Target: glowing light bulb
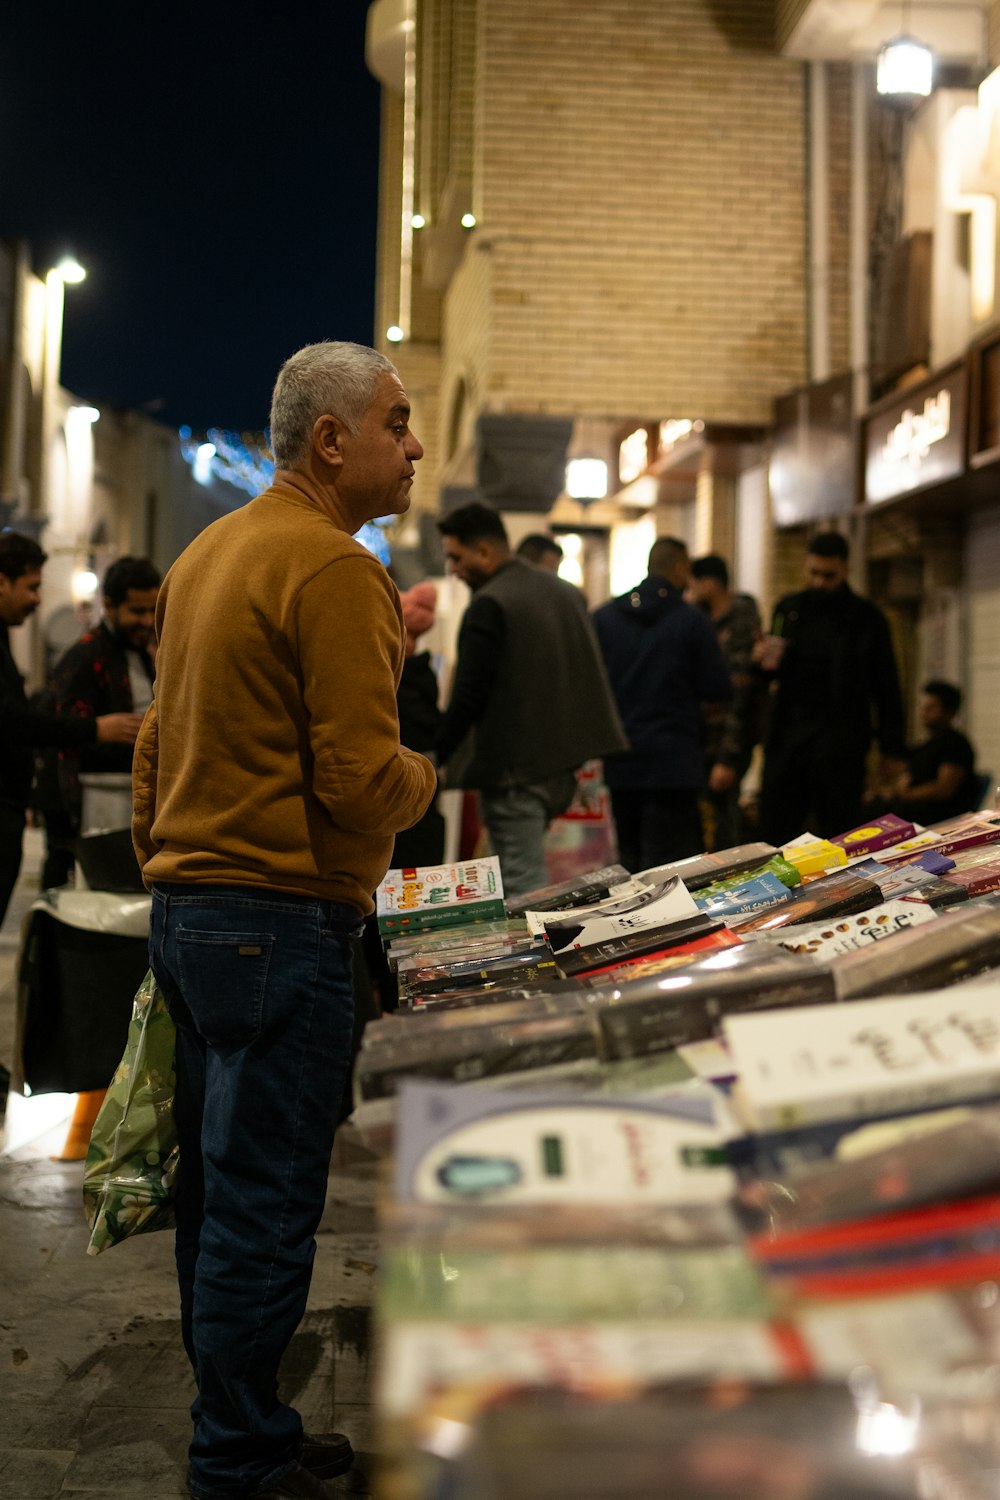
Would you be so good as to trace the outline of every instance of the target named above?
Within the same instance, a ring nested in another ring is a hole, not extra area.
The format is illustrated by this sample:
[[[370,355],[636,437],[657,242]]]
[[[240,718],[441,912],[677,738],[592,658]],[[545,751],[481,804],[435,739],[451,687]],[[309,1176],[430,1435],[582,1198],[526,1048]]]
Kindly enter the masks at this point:
[[[72,256],[65,256],[55,268],[56,274],[64,283],[77,284],[83,281],[86,277],[87,273],[84,267]]]

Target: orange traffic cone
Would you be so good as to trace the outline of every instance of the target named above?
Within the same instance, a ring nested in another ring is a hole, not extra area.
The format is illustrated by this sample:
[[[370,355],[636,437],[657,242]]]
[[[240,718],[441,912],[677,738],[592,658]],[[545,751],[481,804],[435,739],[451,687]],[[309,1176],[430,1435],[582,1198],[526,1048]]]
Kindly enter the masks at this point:
[[[92,1129],[106,1094],[106,1089],[82,1092],[77,1095],[74,1111],[62,1152],[52,1159],[60,1161],[76,1161],[85,1159],[88,1151]]]

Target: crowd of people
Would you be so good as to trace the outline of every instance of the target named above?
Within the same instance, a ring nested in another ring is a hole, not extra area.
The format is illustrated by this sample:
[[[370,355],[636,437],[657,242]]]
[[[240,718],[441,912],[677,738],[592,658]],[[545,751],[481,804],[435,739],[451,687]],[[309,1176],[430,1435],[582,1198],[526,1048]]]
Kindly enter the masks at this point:
[[[196,538],[162,580],[146,558],[121,558],[104,577],[102,619],[56,666],[44,701],[28,701],[8,637],[38,606],[45,552],[30,537],[0,535],[0,916],[16,881],[36,755],[43,764],[52,874],[65,874],[80,821],[80,774],[133,767],[135,853],[152,897],[150,963],[177,1026],[177,1121],[183,1167],[176,1207],[182,1334],[197,1382],[188,1484],[192,1497],[330,1497],[329,1480],[351,1467],[351,1445],[338,1434],[305,1435],[298,1413],[278,1396],[278,1365],[304,1310],[352,1035],[352,946],[390,861],[432,863],[444,844],[437,789],[474,789],[510,894],[545,884],[545,828],[571,803],[580,766],[602,759],[624,864],[638,870],[698,852],[709,830],[716,848],[739,841],[745,828],[739,792],[757,747],[764,746],[759,833],[776,844],[802,832],[836,834],[861,820],[872,740],[883,755],[874,797],[925,822],[971,804],[973,750],[953,724],[961,699],[950,683],[928,682],[920,704],[926,739],[908,752],[898,675],[885,616],[848,586],[847,544],[834,532],[811,539],[803,590],[780,600],[766,634],[753,599],[733,591],[724,558],[690,559],[683,541],[662,536],[651,549],[646,577],[589,615],[582,592],[557,576],[562,551],[554,538],[535,534],[512,551],[501,516],[479,503],[453,510],[438,522],[449,569],[471,587],[446,707],[421,639],[434,621],[435,588],[421,584],[400,596],[385,569],[352,537],[370,519],[405,512],[421,452],[398,371],[374,349],[333,342],[300,349],[278,372],[271,412],[274,484]]]
[[[972,745],[953,723],[962,703],[959,687],[937,679],[924,684],[917,713],[927,738],[907,747],[902,696],[889,628],[883,612],[848,586],[848,545],[840,533],[819,533],[808,542],[804,589],[779,600],[766,635],[755,599],[731,588],[728,564],[716,553],[691,559],[682,540],[661,536],[650,551],[647,576],[587,617],[582,593],[556,576],[564,553],[555,537],[532,533],[511,550],[502,518],[486,505],[469,504],[439,521],[448,568],[473,591],[461,623],[446,709],[430,656],[417,645],[435,622],[436,588],[428,581],[400,595],[406,645],[396,702],[402,743],[432,758],[440,787],[476,790],[482,820],[511,892],[545,884],[545,829],[572,801],[579,767],[601,757],[622,861],[630,870],[650,868],[711,847],[730,848],[754,833],[780,845],[806,829],[825,837],[890,808],[925,824],[975,806],[979,795]],[[0,804],[0,919],[16,882],[26,810],[40,812],[46,833],[45,888],[72,880],[82,809],[80,774],[130,771],[135,735],[153,696],[156,655],[154,617],[162,578],[146,557],[120,557],[105,572],[101,619],[55,664],[44,692],[26,699],[6,635],[36,608],[45,555],[32,539],[10,532],[0,537],[0,665],[6,733]],[[396,834],[393,865],[435,864],[445,857],[445,823],[434,801],[414,826]],[[744,796],[744,781],[759,746],[763,770],[758,789]],[[881,757],[873,775],[869,761],[873,740]]]

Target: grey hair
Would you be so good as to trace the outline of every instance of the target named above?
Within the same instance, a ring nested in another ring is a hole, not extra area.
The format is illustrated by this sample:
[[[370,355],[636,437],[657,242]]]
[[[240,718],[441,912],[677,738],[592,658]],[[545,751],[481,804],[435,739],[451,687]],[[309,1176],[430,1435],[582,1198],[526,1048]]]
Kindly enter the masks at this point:
[[[385,374],[398,374],[393,364],[374,348],[353,343],[328,341],[302,347],[286,361],[279,371],[274,387],[270,417],[271,447],[276,467],[288,469],[304,463],[308,455],[315,423],[324,413],[340,417],[351,433],[356,433],[365,413],[372,404],[380,378]]]

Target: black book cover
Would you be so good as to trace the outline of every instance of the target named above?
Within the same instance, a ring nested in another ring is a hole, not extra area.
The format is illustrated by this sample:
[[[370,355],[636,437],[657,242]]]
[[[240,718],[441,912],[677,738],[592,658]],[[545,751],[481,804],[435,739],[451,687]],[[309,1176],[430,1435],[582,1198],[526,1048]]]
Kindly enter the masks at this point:
[[[530,910],[543,912],[568,909],[600,900],[609,894],[612,887],[630,879],[629,872],[621,865],[611,865],[563,882],[555,883],[506,900],[505,905],[508,916],[519,916]]]
[[[587,947],[563,950],[555,961],[559,972],[565,979],[592,969],[682,945],[707,936],[725,926],[721,919],[700,915],[659,927],[624,934]]]
[[[831,920],[836,917],[867,911],[883,902],[881,889],[872,881],[848,872],[838,872],[801,885],[788,893],[788,899],[779,906],[754,914],[744,922],[732,917],[729,925],[741,935],[758,931],[771,931],[800,923]]]
[[[655,976],[621,984],[605,995],[597,988],[592,993],[603,1056],[609,1061],[640,1057],[712,1036],[725,1015],[780,1007],[830,1003],[836,999],[832,969],[808,957],[757,945],[723,950],[670,971],[668,985],[661,989]]]
[[[689,891],[693,892],[715,882],[759,867],[781,851],[765,842],[756,842],[719,851],[704,853],[641,872],[637,878],[654,885],[667,878],[679,877]]]
[[[831,964],[839,999],[854,999],[942,988],[1000,967],[1000,904],[995,897],[988,897],[940,914],[933,922],[903,931],[869,947],[838,956]]]
[[[494,1026],[478,1026],[448,1034],[430,1030],[425,1037],[361,1050],[356,1061],[354,1084],[356,1101],[394,1095],[401,1079],[409,1076],[465,1081],[596,1057],[596,1035],[589,1015],[540,1016]],[[412,1032],[420,1031],[419,1023],[414,1023]]]

